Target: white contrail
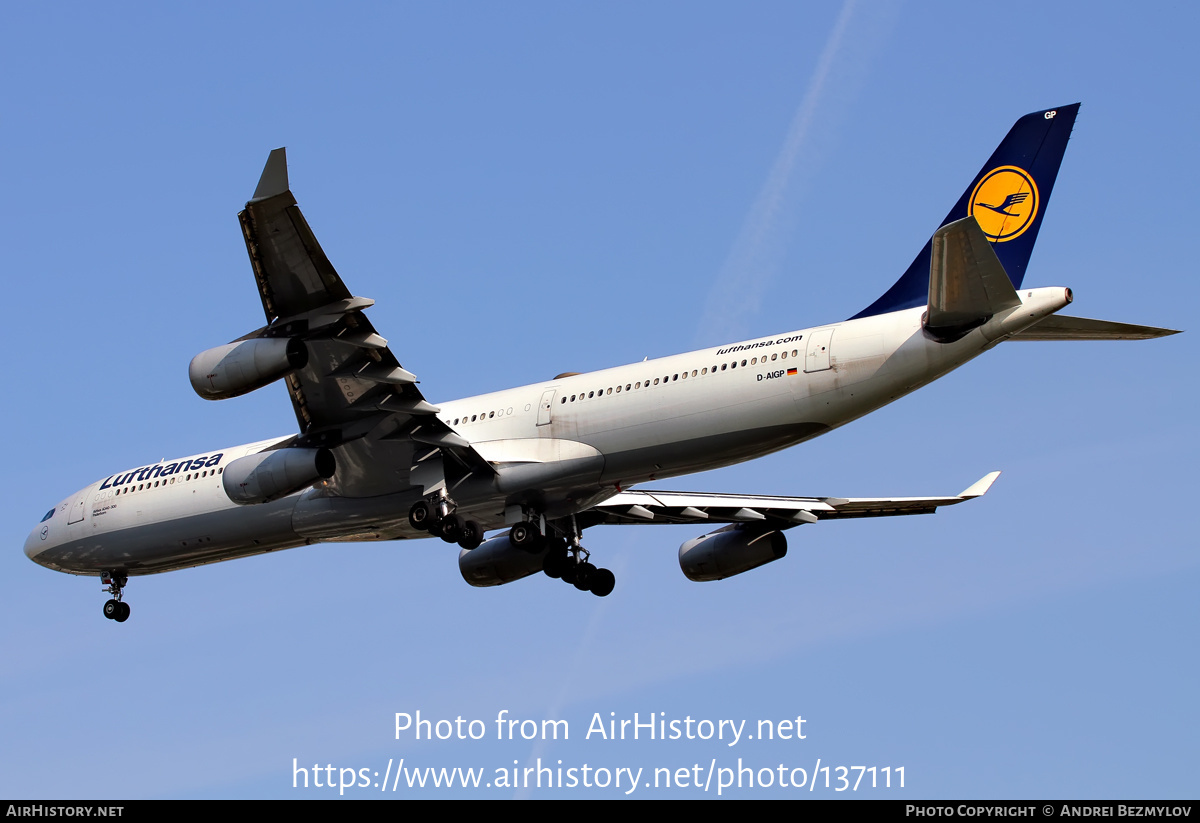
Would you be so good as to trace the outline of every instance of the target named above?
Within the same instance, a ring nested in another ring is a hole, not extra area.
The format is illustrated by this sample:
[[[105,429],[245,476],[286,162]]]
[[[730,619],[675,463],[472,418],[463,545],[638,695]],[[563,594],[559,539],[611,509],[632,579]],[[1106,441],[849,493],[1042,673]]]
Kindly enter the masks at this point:
[[[762,189],[755,201],[710,294],[698,336],[706,343],[735,339],[745,333],[746,319],[758,310],[767,285],[783,251],[777,229],[789,184],[792,180],[796,163],[805,145],[855,8],[857,0],[845,0],[799,107],[793,118],[785,140]]]

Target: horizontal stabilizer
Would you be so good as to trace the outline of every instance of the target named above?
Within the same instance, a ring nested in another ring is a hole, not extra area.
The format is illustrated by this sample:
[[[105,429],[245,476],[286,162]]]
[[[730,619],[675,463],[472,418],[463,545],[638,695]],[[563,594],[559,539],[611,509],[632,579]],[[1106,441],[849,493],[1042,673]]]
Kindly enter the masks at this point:
[[[1093,340],[1126,340],[1149,339],[1178,334],[1178,330],[1060,315],[1050,315],[1036,324],[1015,335],[1009,339],[1021,341]]]
[[[932,242],[928,297],[928,312],[925,322],[926,329],[938,339],[955,340],[967,331],[981,325],[998,312],[1021,304],[1012,283],[975,217],[967,217],[942,227],[934,235]]]

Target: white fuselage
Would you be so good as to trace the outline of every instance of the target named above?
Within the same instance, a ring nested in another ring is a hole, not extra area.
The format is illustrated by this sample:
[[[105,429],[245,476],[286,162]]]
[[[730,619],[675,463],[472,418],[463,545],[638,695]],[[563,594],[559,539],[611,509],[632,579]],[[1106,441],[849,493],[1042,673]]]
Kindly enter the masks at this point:
[[[932,381],[1070,302],[1065,288],[1021,290],[1022,305],[997,316],[954,343],[936,343],[922,332],[922,307],[657,359],[440,404],[439,417],[499,470],[494,477],[467,482],[453,492],[459,507],[489,530],[505,525],[505,507],[529,505],[554,518],[584,510],[631,485],[741,462],[799,443],[856,419]],[[166,571],[322,541],[427,537],[407,525],[408,506],[443,480],[441,473],[416,465],[408,491],[372,497],[349,497],[339,492],[339,476],[282,499],[257,505],[235,505],[224,492],[221,472],[231,461],[281,442],[278,438],[124,471],[95,483],[62,501],[28,536],[24,553],[39,564],[65,572],[93,575],[116,569],[131,575]],[[374,467],[339,461],[338,471],[371,472]]]

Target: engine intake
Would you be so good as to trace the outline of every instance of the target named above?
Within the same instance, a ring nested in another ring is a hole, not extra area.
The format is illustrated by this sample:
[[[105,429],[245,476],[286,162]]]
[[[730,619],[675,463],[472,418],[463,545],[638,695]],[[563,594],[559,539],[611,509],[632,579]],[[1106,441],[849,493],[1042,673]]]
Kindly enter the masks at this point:
[[[740,526],[730,526],[693,539],[682,544],[679,550],[679,563],[684,574],[693,581],[702,582],[719,580],[745,572],[784,557],[787,551],[787,540],[781,531],[760,532]]]
[[[194,389],[203,399],[218,400],[239,396],[267,385],[306,365],[309,357],[307,348],[300,338],[258,338],[228,344],[210,349],[193,358],[189,367],[189,378]]]
[[[225,468],[222,477],[225,492],[232,501],[241,505],[261,504],[281,498],[306,487],[320,479],[332,477],[336,468],[336,462],[330,449],[285,448],[246,456],[233,461]]]

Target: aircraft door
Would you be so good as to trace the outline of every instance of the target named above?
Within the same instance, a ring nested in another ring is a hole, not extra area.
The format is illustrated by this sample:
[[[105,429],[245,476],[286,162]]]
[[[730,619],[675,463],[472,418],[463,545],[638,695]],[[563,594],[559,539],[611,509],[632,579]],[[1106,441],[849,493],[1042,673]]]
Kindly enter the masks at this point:
[[[554,397],[556,393],[555,389],[545,390],[542,396],[539,406],[537,422],[537,426],[543,426],[552,423],[552,412]]]
[[[73,504],[67,521],[68,525],[80,522],[84,519],[84,514],[87,494],[85,493]]]
[[[830,360],[830,347],[833,328],[817,329],[810,334],[807,345],[804,371],[808,373],[827,370],[831,367]]]

